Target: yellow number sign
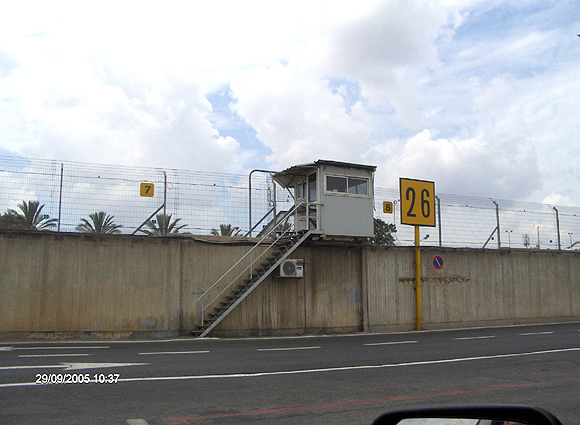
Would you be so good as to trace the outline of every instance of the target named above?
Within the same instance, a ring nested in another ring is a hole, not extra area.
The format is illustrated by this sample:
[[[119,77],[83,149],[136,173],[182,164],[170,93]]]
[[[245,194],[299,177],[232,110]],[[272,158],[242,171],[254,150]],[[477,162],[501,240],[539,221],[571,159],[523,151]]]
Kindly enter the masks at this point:
[[[434,182],[400,178],[401,216],[401,223],[409,225],[435,227],[435,197]]]
[[[141,183],[140,186],[140,196],[145,197],[153,197],[154,195],[154,184],[152,183]]]
[[[393,212],[393,203],[388,201],[384,201],[383,204],[383,212],[387,214],[392,214]]]

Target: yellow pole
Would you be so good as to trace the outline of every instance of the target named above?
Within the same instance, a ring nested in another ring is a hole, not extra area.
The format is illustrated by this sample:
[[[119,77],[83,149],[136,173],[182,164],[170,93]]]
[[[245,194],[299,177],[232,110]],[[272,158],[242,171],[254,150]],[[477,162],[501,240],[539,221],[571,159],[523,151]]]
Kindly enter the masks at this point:
[[[421,330],[422,322],[422,312],[421,289],[421,272],[420,249],[420,237],[419,226],[415,226],[415,263],[416,285],[416,330]]]

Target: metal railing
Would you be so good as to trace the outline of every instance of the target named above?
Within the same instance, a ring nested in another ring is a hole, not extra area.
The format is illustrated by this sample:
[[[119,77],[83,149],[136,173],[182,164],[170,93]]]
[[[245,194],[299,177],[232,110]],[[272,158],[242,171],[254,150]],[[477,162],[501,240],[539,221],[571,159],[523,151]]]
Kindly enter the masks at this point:
[[[270,249],[274,247],[284,238],[295,233],[294,229],[289,226],[283,226],[283,224],[293,217],[298,209],[304,207],[308,208],[314,206],[317,212],[316,228],[309,231],[318,231],[320,222],[318,218],[319,204],[315,203],[302,202],[292,207],[282,218],[277,226],[275,226],[268,232],[242,257],[198,298],[198,302],[200,306],[201,318],[201,323],[204,323],[206,311],[229,290],[231,290],[232,286],[244,276],[252,276],[256,262],[259,266],[263,261],[263,258],[270,253]],[[205,300],[215,289],[219,290],[218,285],[226,280],[226,277],[237,273],[210,301]],[[249,264],[244,267],[242,265],[249,259]],[[261,248],[263,252],[257,252]],[[242,267],[242,270],[236,270]]]
[[[254,174],[250,183],[247,175],[156,168],[134,167],[47,160],[0,155],[0,216],[10,209],[18,211],[18,205],[26,201],[37,201],[43,206],[42,215],[47,219],[56,219],[58,224],[48,230],[63,232],[77,232],[82,220],[97,212],[103,212],[110,215],[122,234],[144,234],[142,224],[148,220],[156,220],[155,214],[162,212],[169,214],[186,226],[179,232],[205,236],[225,223],[239,229],[241,234],[248,234],[251,227],[258,229],[264,221],[254,225],[251,217],[261,217],[269,211],[271,218],[278,211],[289,210],[295,202],[291,194],[276,190],[270,171]],[[580,207],[437,193],[437,228],[421,228],[421,236],[426,238],[423,245],[495,249],[529,249],[574,250],[580,248]],[[375,215],[386,223],[396,225],[395,245],[411,247],[414,243],[413,227],[401,224],[400,216],[399,189],[374,187]],[[155,187],[153,197],[139,195],[141,182]],[[383,214],[382,201],[391,201],[395,205],[391,214]],[[164,210],[158,210],[160,205],[164,205]],[[252,212],[248,212],[250,200]]]

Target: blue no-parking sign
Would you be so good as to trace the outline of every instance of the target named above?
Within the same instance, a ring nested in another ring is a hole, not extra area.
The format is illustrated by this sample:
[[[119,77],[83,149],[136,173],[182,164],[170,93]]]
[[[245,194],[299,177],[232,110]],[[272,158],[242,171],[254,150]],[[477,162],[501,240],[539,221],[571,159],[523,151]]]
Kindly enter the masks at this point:
[[[433,266],[437,269],[441,269],[443,266],[443,258],[440,256],[435,256],[433,259]]]

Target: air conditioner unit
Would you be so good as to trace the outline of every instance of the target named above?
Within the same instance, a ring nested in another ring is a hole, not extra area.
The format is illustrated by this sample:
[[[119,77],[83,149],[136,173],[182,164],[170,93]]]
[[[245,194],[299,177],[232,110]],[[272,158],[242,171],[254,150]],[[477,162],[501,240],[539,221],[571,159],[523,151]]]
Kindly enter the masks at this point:
[[[304,263],[302,259],[288,259],[284,260],[280,266],[279,277],[283,277],[302,278],[303,276],[303,263]]]

